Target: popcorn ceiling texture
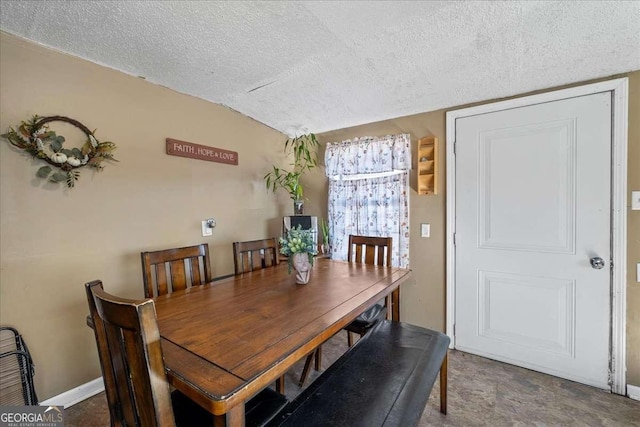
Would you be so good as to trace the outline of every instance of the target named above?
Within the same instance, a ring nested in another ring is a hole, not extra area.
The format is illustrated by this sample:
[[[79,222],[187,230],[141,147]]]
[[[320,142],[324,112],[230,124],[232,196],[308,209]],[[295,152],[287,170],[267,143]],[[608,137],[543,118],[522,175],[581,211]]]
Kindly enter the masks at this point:
[[[1,1],[0,26],[2,30],[79,57],[128,73],[169,88],[230,107],[284,133],[320,132],[521,93],[640,69],[640,1],[553,1],[485,2],[427,1],[326,2],[304,1],[245,2]]]

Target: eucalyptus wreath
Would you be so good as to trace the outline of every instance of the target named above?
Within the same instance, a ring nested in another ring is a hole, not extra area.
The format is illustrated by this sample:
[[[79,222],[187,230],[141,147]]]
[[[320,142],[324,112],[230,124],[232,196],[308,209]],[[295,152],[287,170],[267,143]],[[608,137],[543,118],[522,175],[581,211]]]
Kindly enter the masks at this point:
[[[102,161],[106,160],[117,161],[113,156],[112,151],[116,149],[116,145],[111,142],[100,142],[94,137],[95,130],[91,131],[81,123],[76,120],[62,116],[40,117],[36,115],[31,119],[23,122],[15,129],[10,127],[7,133],[0,135],[11,143],[15,147],[24,151],[33,157],[45,161],[48,165],[40,167],[36,173],[36,177],[53,182],[66,182],[68,187],[72,188],[79,177],[81,167],[88,166],[99,171],[103,169]],[[78,128],[86,135],[87,139],[82,147],[64,148],[65,137],[58,135],[50,129],[48,124],[55,121],[66,122]]]

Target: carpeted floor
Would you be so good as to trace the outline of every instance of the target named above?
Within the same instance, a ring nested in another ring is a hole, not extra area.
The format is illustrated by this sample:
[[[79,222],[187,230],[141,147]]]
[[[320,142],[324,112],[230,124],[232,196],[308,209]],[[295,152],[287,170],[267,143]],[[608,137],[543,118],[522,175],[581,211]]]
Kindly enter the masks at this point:
[[[439,413],[439,392],[437,380],[419,426],[610,426],[640,426],[640,402],[605,392],[595,388],[457,351],[449,351],[449,377],[448,416]],[[104,392],[64,410],[67,427],[110,426],[109,417]],[[345,332],[341,332],[323,345],[323,369],[338,358],[347,348]],[[290,400],[301,391],[297,384],[305,361],[301,360],[286,374],[286,395]],[[320,372],[312,371],[307,386]]]

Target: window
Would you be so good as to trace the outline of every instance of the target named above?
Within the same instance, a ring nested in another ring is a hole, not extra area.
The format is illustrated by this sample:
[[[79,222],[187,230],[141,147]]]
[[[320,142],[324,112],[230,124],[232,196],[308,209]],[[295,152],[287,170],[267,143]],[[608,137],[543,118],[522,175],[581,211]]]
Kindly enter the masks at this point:
[[[326,172],[329,179],[328,220],[331,232],[331,258],[346,260],[348,240],[350,234],[393,238],[392,266],[409,267],[409,171],[411,163],[410,138],[408,134],[376,138],[364,138],[338,143],[327,144],[325,159]]]

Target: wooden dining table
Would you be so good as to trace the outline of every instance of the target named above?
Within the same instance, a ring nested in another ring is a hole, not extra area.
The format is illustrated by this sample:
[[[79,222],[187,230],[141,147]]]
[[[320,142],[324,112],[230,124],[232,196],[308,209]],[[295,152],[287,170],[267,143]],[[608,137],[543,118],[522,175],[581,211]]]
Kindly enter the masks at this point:
[[[309,283],[301,286],[295,283],[295,274],[289,274],[286,262],[272,268],[262,269],[154,298],[168,378],[171,384],[214,415],[215,425],[244,426],[244,403],[284,374],[294,364],[355,319],[363,311],[387,295],[392,294],[392,319],[399,320],[399,286],[410,277],[412,271],[408,269],[349,263],[319,258],[315,262]]]

